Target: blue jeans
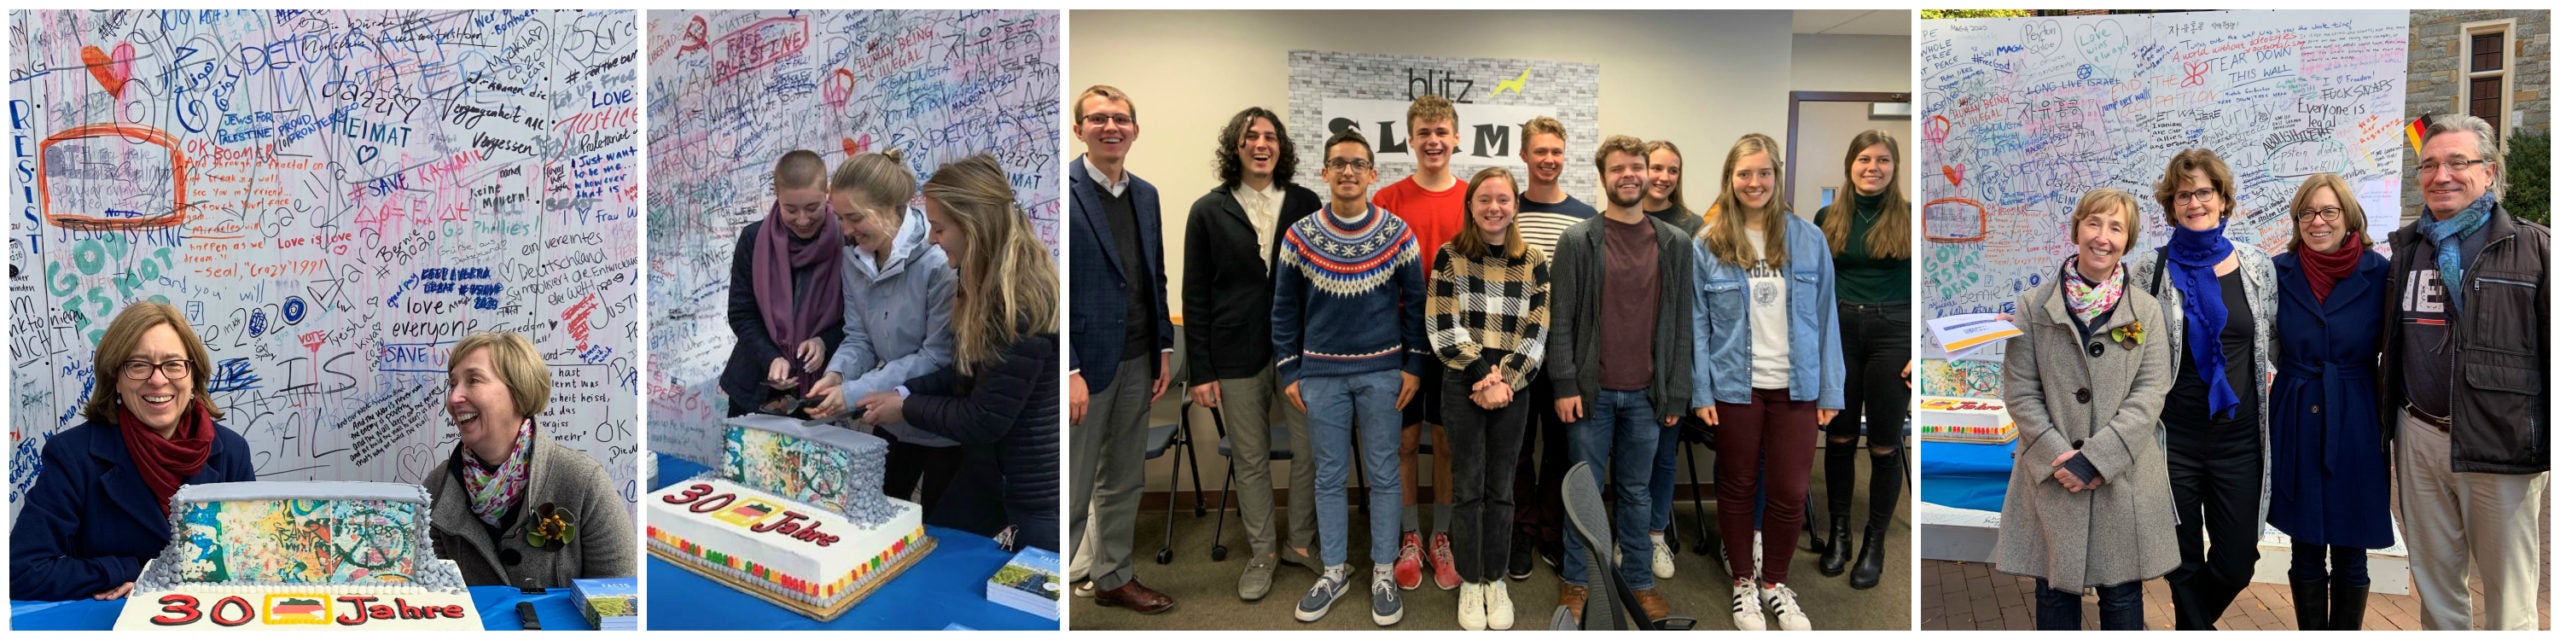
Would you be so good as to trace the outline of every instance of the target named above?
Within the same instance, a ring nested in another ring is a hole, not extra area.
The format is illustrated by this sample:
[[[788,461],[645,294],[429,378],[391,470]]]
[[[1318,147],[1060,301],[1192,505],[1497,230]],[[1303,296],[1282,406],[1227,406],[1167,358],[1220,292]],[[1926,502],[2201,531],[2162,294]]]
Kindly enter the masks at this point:
[[[1632,589],[1651,589],[1655,583],[1650,568],[1652,550],[1647,536],[1653,512],[1650,486],[1657,443],[1665,430],[1656,417],[1644,391],[1602,390],[1585,399],[1583,420],[1566,425],[1571,460],[1590,464],[1596,473],[1606,471],[1617,501],[1612,517],[1613,537],[1623,557],[1618,567],[1621,579]],[[1568,584],[1588,587],[1588,565],[1580,536],[1567,533],[1562,576]]]
[[[1681,429],[1694,420],[1694,417],[1684,417],[1679,425],[1659,429],[1650,486],[1652,509],[1648,531],[1667,531],[1671,526],[1677,483],[1675,475],[1682,447],[1680,440]]]
[[[1321,561],[1329,567],[1347,564],[1348,511],[1346,485],[1352,462],[1355,425],[1368,493],[1371,562],[1382,565],[1396,561],[1400,520],[1392,514],[1401,506],[1402,492],[1397,453],[1400,443],[1402,417],[1395,405],[1402,383],[1401,370],[1387,370],[1339,377],[1304,377],[1299,384],[1316,465],[1315,500]]]
[[[2135,581],[2116,585],[2098,587],[2100,630],[2144,631],[2142,607],[2143,595],[2141,581]],[[2037,631],[2081,631],[2083,619],[2080,591],[2054,590],[2046,580],[2039,578],[2036,582],[2037,609],[2035,619]]]

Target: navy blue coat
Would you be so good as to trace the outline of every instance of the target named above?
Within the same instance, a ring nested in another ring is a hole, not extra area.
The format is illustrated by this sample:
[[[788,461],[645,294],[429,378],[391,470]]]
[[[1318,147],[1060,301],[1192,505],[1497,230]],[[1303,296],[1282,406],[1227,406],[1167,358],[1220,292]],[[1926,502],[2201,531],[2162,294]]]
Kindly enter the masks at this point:
[[[2270,400],[2269,429],[2272,489],[2267,521],[2293,537],[2296,544],[2327,544],[2370,549],[2390,547],[2393,537],[2389,500],[2387,449],[2382,440],[2376,368],[2383,338],[2383,317],[2388,301],[2389,260],[2368,249],[2352,275],[2336,283],[2325,302],[2315,297],[2298,258],[2291,251],[2272,258],[2280,283],[2275,337],[2278,356]]]
[[[1158,350],[1171,349],[1174,335],[1165,293],[1167,285],[1161,238],[1160,201],[1154,186],[1130,172],[1126,189],[1138,218],[1138,240],[1144,256],[1119,256],[1101,200],[1103,185],[1087,173],[1084,156],[1080,156],[1067,167],[1070,179],[1069,254],[1069,370],[1081,372],[1089,392],[1099,393],[1114,382],[1118,363],[1133,355],[1121,353],[1125,339],[1128,289],[1133,286],[1154,287]],[[1141,260],[1140,273],[1152,274],[1152,282],[1126,283],[1122,263],[1127,260]]]
[[[44,445],[42,467],[35,484],[28,490],[10,537],[11,599],[54,601],[82,599],[137,579],[144,562],[157,556],[171,538],[170,523],[139,474],[115,424],[90,422],[56,434]],[[203,484],[255,480],[251,451],[241,435],[216,423],[216,435],[205,467],[183,484]]]

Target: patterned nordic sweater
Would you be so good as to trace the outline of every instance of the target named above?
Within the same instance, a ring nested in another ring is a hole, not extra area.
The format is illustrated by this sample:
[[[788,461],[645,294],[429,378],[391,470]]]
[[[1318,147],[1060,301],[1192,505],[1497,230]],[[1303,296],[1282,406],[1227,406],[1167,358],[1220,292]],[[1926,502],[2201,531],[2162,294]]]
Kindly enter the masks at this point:
[[[1452,243],[1443,246],[1435,257],[1427,306],[1429,338],[1442,363],[1470,385],[1498,368],[1505,382],[1516,390],[1525,390],[1527,379],[1544,357],[1549,309],[1549,278],[1546,258],[1536,247],[1526,248],[1522,258],[1503,257],[1497,250],[1481,258],[1465,258]]]
[[[1341,376],[1396,369],[1419,376],[1429,348],[1423,333],[1424,282],[1416,238],[1401,219],[1373,205],[1353,220],[1338,220],[1328,207],[1290,226],[1281,239],[1275,285],[1272,326],[1277,370],[1285,386],[1308,376]]]

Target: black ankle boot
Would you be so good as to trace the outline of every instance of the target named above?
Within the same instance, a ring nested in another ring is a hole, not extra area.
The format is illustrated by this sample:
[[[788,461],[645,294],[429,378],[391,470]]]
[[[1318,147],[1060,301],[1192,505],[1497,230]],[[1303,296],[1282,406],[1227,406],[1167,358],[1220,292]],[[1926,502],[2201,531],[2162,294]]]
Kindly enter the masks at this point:
[[[2329,623],[2328,630],[2361,630],[2366,607],[2369,586],[2348,586],[2341,584],[2332,589],[2329,595],[2330,599]]]
[[[1849,518],[1846,514],[1836,514],[1831,517],[1829,530],[1831,543],[1819,558],[1818,570],[1825,576],[1837,576],[1846,570],[1851,549],[1848,542]]]
[[[2304,581],[2294,581],[2290,583],[2298,628],[2302,630],[2317,630],[2330,628],[2331,603],[2327,577],[2316,580]]]
[[[1887,557],[1884,528],[1871,525],[1866,529],[1863,545],[1858,551],[1858,558],[1849,580],[1851,586],[1855,589],[1869,589],[1878,585]]]

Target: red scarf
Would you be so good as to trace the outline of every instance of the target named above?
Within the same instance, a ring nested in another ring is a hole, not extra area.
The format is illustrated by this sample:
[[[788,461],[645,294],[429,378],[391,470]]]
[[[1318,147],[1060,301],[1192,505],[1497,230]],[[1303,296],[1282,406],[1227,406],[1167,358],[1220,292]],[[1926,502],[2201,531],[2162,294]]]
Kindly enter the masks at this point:
[[[200,472],[208,461],[214,434],[209,410],[199,400],[179,416],[175,431],[166,440],[154,433],[126,408],[117,406],[117,420],[121,437],[142,478],[156,499],[156,505],[167,516],[170,498],[186,479]]]
[[[2366,245],[2360,233],[2349,235],[2337,250],[2329,253],[2315,252],[2305,245],[2294,251],[2302,265],[2315,299],[2323,303],[2336,283],[2352,274],[2360,261]]]

